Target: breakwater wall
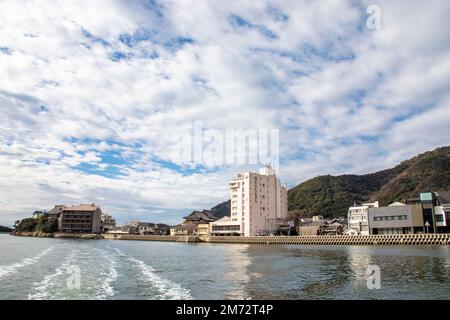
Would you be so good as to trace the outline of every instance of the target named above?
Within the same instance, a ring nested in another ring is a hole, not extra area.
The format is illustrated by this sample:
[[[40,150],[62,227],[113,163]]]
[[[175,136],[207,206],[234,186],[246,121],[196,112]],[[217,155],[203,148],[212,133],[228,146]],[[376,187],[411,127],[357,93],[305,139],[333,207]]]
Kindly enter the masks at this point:
[[[213,243],[229,243],[252,244],[265,244],[269,245],[282,244],[287,245],[291,244],[296,245],[381,245],[385,246],[390,245],[450,245],[450,234],[399,234],[397,235],[385,235],[349,236],[345,235],[315,236],[260,236],[250,237],[228,236],[213,236],[202,239],[202,241]]]
[[[154,235],[136,235],[122,234],[124,235],[118,234],[107,234],[103,235],[104,239],[111,240],[128,240],[151,241],[157,241],[180,242],[197,242],[199,241],[198,237],[192,236],[176,236]]]

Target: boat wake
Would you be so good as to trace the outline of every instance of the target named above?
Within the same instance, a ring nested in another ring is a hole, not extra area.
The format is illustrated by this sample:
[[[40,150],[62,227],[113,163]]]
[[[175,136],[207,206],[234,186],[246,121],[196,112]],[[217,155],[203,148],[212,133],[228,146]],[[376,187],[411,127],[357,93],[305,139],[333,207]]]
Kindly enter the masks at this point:
[[[35,283],[33,289],[33,293],[29,294],[28,299],[31,300],[40,300],[53,298],[53,295],[51,293],[50,288],[54,287],[61,282],[61,278],[67,274],[70,268],[73,264],[75,260],[76,252],[72,252],[62,263],[55,271],[54,273],[46,276],[44,278],[41,282]]]
[[[4,266],[0,266],[0,279],[10,274],[18,272],[20,269],[33,264],[37,263],[37,262],[51,251],[53,250],[54,246],[53,246],[46,249],[34,257],[32,258],[26,258],[21,261],[20,262],[9,265]]]
[[[100,250],[101,254],[103,260],[107,262],[106,269],[101,271],[101,275],[105,278],[101,284],[99,289],[99,293],[96,295],[96,299],[104,300],[115,295],[113,284],[118,277],[118,273],[116,269],[116,262],[114,258],[107,252],[103,250]]]
[[[192,298],[190,291],[184,288],[178,284],[171,281],[158,275],[156,270],[153,267],[146,264],[142,261],[128,255],[116,248],[114,248],[117,255],[122,257],[126,259],[134,265],[135,265],[142,275],[144,280],[149,283],[155,288],[156,288],[159,293],[159,295],[155,298],[159,299],[174,300],[188,300]]]

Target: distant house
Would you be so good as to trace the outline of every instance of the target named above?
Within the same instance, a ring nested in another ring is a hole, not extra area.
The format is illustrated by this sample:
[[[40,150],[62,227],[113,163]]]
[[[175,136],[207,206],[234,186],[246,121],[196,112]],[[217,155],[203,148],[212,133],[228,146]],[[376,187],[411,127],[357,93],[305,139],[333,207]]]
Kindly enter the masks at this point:
[[[323,216],[321,215],[316,215],[318,216],[313,216],[312,219],[313,222],[322,222],[323,220]]]
[[[329,224],[325,224],[320,227],[318,231],[318,234],[321,235],[342,235],[344,231],[344,227],[342,224],[335,222],[336,223]]]
[[[110,215],[106,214],[102,214],[101,217],[101,229],[102,233],[107,233],[115,229],[116,225],[115,219]]]
[[[323,225],[323,221],[320,221],[314,222],[312,218],[302,218],[296,221],[296,230],[298,235],[300,236],[313,235],[317,235],[320,227]]]
[[[205,225],[209,225],[212,222],[216,221],[218,218],[213,215],[210,210],[206,210],[198,211],[194,210],[192,213],[184,217],[184,222],[181,224],[171,228],[170,233],[172,235],[199,235],[199,226],[200,228],[200,233],[203,235],[205,232]],[[209,226],[208,231],[209,233]]]
[[[173,236],[183,236],[196,234],[197,230],[197,225],[193,224],[182,224],[175,226],[170,229],[170,235]]]
[[[212,222],[217,220],[218,218],[213,215],[210,210],[205,210],[201,211],[194,211],[189,215],[183,218],[185,220],[183,224],[203,224]]]
[[[345,231],[344,229],[343,235],[357,236],[358,234],[358,232],[356,230],[352,229],[346,229]]]
[[[160,224],[149,222],[144,222],[134,221],[127,224],[132,230],[139,234],[146,235],[163,235],[167,234],[167,233],[170,228],[170,226],[166,224]]]

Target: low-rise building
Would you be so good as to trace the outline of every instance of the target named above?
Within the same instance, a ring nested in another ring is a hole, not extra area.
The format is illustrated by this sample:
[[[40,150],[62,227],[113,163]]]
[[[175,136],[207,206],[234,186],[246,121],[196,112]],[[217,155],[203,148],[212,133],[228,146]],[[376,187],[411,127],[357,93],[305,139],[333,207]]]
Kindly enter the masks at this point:
[[[225,216],[218,220],[211,223],[210,222],[211,228],[211,235],[214,236],[242,236],[243,234],[243,229],[242,222],[240,222],[232,221],[231,217],[227,216]]]
[[[349,208],[348,215],[348,228],[353,229],[359,233],[357,234],[364,235],[369,235],[370,231],[369,232],[369,227],[368,212],[369,208],[374,208],[379,207],[378,201],[371,203],[364,203],[360,206],[353,206]]]
[[[101,233],[101,215],[102,213],[100,208],[94,204],[80,204],[82,205],[75,206],[65,207],[61,210],[59,218],[59,229],[61,232],[74,233]]]
[[[210,224],[208,223],[204,224],[198,224],[197,227],[197,232],[196,234],[200,237],[205,237],[209,236],[210,232]]]
[[[115,219],[110,215],[106,214],[102,214],[101,217],[101,229],[102,233],[107,233],[115,229],[116,225]]]
[[[450,192],[443,192],[435,192],[436,196],[436,200],[434,208],[434,212],[436,225],[436,232],[441,233],[450,233]]]
[[[324,221],[315,221],[314,222],[312,218],[301,218],[297,220],[296,221],[296,229],[297,233],[299,236],[318,235],[319,231],[319,229],[322,225]]]
[[[202,225],[203,230],[200,232],[204,233],[204,225],[209,225],[209,223],[216,221],[218,218],[213,215],[210,210],[206,210],[198,211],[194,210],[192,213],[184,217],[184,222],[181,224],[171,228],[170,233],[172,235],[198,235],[199,231],[199,226]],[[209,233],[209,228],[208,231]]]
[[[399,204],[385,207],[375,207],[369,208],[369,218],[370,234],[401,234],[424,233],[424,222],[422,208],[421,204],[405,205],[406,204],[398,205]]]
[[[195,235],[197,231],[197,225],[193,224],[182,224],[175,226],[170,229],[170,235],[173,236],[182,236]]]

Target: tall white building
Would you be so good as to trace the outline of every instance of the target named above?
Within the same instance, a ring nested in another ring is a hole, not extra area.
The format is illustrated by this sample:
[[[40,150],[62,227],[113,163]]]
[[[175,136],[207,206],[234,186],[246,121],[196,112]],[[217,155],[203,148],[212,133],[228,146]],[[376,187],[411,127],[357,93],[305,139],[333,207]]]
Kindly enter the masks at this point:
[[[225,221],[219,220],[210,224],[212,227],[211,231],[213,235],[238,234],[245,236],[267,235],[278,230],[279,224],[287,217],[287,187],[282,185],[276,175],[275,170],[268,166],[261,169],[259,173],[249,172],[245,172],[237,175],[229,184],[231,195],[231,213],[230,218]]]
[[[369,216],[368,218],[369,208],[379,207],[378,201],[376,201],[372,203],[365,203],[360,206],[354,206],[349,208],[348,215],[348,228],[357,231],[361,235],[369,235]]]

